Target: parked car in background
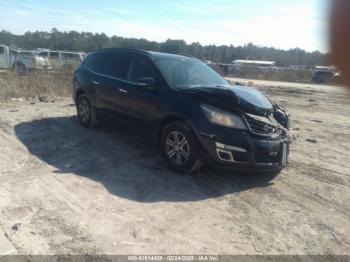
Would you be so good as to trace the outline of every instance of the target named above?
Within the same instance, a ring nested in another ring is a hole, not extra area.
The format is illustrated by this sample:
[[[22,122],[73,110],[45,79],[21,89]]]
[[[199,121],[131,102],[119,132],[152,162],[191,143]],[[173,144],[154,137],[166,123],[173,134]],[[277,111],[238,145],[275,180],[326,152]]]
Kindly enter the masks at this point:
[[[286,166],[291,141],[288,131],[290,125],[289,116],[285,109],[273,103],[256,89],[237,85],[232,86],[219,74],[199,60],[185,56],[131,49],[104,49],[89,54],[74,74],[73,98],[75,102],[79,121],[85,127],[94,127],[100,119],[113,119],[123,123],[131,123],[138,126],[138,130],[146,133],[150,132],[158,142],[165,159],[174,171],[187,173],[197,170],[202,164],[211,162],[226,167],[253,171],[261,173],[268,172],[276,173]]]
[[[50,63],[47,58],[40,57],[38,52],[13,49],[5,45],[0,45],[0,69],[13,70],[19,74],[19,75],[23,75],[27,73],[32,70],[44,70],[51,69]]]
[[[334,82],[338,82],[340,78],[340,74],[341,73],[328,70],[318,70],[314,72],[312,76],[312,81],[319,83]]]
[[[62,51],[47,50],[43,51],[40,51],[40,56],[50,59],[49,60],[53,70],[60,70],[69,71],[71,72],[79,66],[85,56],[85,53],[81,52],[72,52]]]

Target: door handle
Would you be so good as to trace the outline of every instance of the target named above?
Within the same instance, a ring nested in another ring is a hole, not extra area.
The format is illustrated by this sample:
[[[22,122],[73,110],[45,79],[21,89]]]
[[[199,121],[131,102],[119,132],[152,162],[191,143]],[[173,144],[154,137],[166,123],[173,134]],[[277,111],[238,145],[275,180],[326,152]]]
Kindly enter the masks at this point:
[[[122,93],[128,93],[127,90],[120,88],[117,90]]]
[[[93,80],[93,84],[96,85],[100,85],[100,82],[94,81]]]

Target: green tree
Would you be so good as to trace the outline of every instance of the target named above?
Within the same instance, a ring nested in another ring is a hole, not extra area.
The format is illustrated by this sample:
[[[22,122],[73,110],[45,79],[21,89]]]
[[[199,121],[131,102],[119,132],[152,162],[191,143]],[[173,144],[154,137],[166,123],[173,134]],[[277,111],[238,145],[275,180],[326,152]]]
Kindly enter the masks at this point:
[[[188,54],[198,58],[221,63],[230,63],[235,59],[270,60],[275,61],[278,66],[303,65],[311,67],[317,65],[327,65],[329,62],[329,54],[325,54],[318,52],[307,52],[298,48],[287,50],[282,50],[269,47],[263,47],[257,46],[252,43],[243,46],[223,45],[219,46],[213,45],[204,46],[197,42],[188,44],[183,40],[177,40],[169,39],[164,42],[149,41],[145,39],[127,38],[119,36],[114,36],[110,37],[103,33],[80,32],[74,31],[66,32],[62,32],[55,28],[48,32],[39,31],[33,32],[27,32],[22,35],[15,35],[7,31],[2,30],[0,33],[0,44],[26,49],[45,48],[56,50],[79,51],[89,52],[100,48],[115,47],[136,48],[154,51],[158,51],[181,54]]]

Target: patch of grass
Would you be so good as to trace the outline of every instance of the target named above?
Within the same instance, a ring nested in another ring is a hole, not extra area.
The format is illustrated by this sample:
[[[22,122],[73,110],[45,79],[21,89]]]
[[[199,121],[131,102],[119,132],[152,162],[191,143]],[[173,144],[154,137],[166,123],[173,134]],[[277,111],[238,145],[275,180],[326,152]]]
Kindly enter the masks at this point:
[[[51,98],[58,97],[67,97],[71,95],[72,91],[72,74],[64,74],[40,72],[30,73],[25,76],[19,76],[14,73],[9,72],[5,72],[0,74],[0,100],[8,100],[12,98],[28,98],[47,97]]]

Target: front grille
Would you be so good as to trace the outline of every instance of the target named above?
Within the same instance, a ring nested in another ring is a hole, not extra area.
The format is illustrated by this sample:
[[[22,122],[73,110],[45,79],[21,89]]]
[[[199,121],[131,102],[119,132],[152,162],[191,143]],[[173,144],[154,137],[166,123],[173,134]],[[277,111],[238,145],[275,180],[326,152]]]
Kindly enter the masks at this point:
[[[252,133],[260,135],[275,135],[277,136],[281,134],[282,133],[282,129],[275,125],[267,123],[269,121],[270,121],[267,117],[265,121],[260,120],[257,118],[250,116],[247,114],[245,117],[247,123]]]

